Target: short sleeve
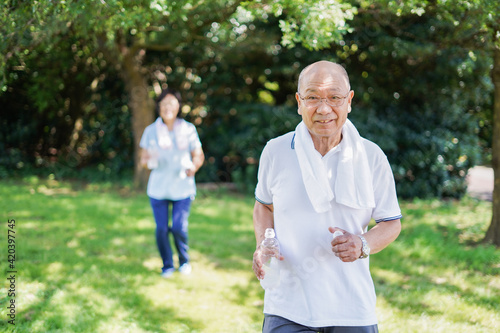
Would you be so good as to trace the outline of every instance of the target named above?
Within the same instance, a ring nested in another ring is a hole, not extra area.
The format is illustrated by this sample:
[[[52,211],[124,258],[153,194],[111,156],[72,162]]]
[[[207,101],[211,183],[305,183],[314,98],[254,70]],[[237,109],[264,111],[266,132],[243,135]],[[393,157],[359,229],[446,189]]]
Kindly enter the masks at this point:
[[[257,183],[255,192],[255,196],[256,200],[263,204],[269,205],[273,203],[273,199],[271,190],[271,186],[272,164],[268,144],[263,149],[259,163]]]
[[[152,135],[151,127],[149,126],[147,127],[146,127],[142,135],[139,145],[141,148],[146,149],[150,140],[150,138]]]
[[[402,218],[402,216],[398,201],[394,178],[391,168],[386,156],[383,153],[380,159],[379,159],[375,169],[373,183],[374,183],[374,187],[376,206],[372,214],[373,219],[378,223],[379,222],[394,220]]]
[[[190,149],[190,151],[193,151],[197,149],[202,147],[202,145],[197,132],[196,127],[192,124],[190,124],[190,128],[188,136],[188,140]]]

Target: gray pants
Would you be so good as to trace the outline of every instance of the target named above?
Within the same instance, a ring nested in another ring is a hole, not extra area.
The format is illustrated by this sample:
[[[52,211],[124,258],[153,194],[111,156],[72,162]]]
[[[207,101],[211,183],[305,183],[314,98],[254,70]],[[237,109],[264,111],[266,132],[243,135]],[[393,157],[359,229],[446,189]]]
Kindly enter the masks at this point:
[[[378,325],[366,326],[352,326],[318,327],[309,327],[301,325],[284,318],[278,316],[265,314],[262,333],[267,333],[340,333],[378,333]]]

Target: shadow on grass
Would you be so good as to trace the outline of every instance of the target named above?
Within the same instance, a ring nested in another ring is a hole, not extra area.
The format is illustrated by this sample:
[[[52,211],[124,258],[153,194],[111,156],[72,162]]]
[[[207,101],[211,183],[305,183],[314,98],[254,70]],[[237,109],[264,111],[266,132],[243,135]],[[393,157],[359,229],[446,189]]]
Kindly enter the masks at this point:
[[[454,307],[462,307],[462,311],[469,306],[496,313],[500,310],[500,286],[486,283],[488,276],[498,276],[500,272],[500,252],[493,247],[477,244],[470,240],[484,231],[476,225],[468,226],[464,224],[467,219],[477,219],[476,213],[477,203],[464,201],[466,207],[445,203],[425,205],[417,209],[408,209],[404,214],[403,229],[398,239],[387,248],[371,258],[372,274],[378,295],[399,312],[417,316],[424,314],[431,316],[453,317],[450,321],[476,325],[476,321],[470,317],[453,315]],[[419,223],[412,221],[417,219]]]
[[[9,199],[0,203],[0,208],[17,221],[18,248],[16,265],[20,273],[20,289],[17,332],[95,332],[102,331],[205,332],[211,318],[224,306],[236,305],[235,315],[245,310],[247,317],[242,321],[246,327],[258,330],[262,319],[262,290],[251,272],[251,264],[255,243],[252,220],[253,199],[226,192],[201,192],[193,203],[189,226],[191,249],[214,268],[215,276],[209,276],[214,282],[220,277],[238,276],[229,287],[223,283],[211,287],[197,277],[190,281],[164,280],[159,277],[160,263],[154,238],[155,225],[147,197],[143,194],[122,196],[104,191],[57,191],[48,186],[39,192],[37,186],[1,184],[0,197]],[[454,305],[460,304],[495,313],[500,312],[500,285],[488,283],[488,276],[499,277],[500,252],[492,247],[470,245],[484,229],[469,221],[477,220],[484,209],[474,202],[465,202],[465,207],[443,203],[408,203],[404,211],[403,230],[399,238],[385,250],[371,257],[371,266],[377,293],[391,308],[410,316],[426,315],[474,324],[470,317],[459,315],[468,309],[452,314]],[[188,312],[174,303],[189,298],[191,302],[197,302],[196,292],[214,289],[204,294],[206,304]],[[0,308],[5,309],[8,298],[1,298]],[[205,318],[195,312],[204,309],[208,314]],[[6,321],[1,321],[0,331],[6,329]],[[233,319],[229,313],[227,321]]]
[[[193,203],[193,207],[190,219],[190,229],[191,248],[200,252],[219,268],[227,270],[251,270],[252,259],[255,248],[255,241],[252,217],[253,201],[246,197],[238,196],[240,200],[234,200],[235,194],[229,197],[227,193],[215,193],[208,198],[206,193],[202,193],[201,198],[197,198]]]
[[[144,266],[144,261],[157,255],[154,240],[154,227],[147,198],[118,198],[111,194],[82,192],[76,195],[31,192],[25,187],[12,186],[8,191],[20,193],[16,198],[10,197],[9,205],[6,209],[8,217],[16,219],[17,251],[16,267],[19,272],[19,305],[17,315],[16,332],[49,332],[53,331],[76,332],[98,332],[109,326],[105,331],[120,331],[131,327],[114,326],[113,319],[118,319],[143,331],[164,332],[162,324],[168,321],[170,326],[187,327],[202,329],[204,324],[181,314],[167,303],[152,302],[155,295],[146,295],[142,289],[167,282],[159,278],[159,273]],[[8,299],[4,298],[0,301],[1,309],[5,308]],[[6,322],[2,321],[0,331],[8,328]],[[35,290],[25,292],[32,284],[36,284]],[[2,193],[3,198],[8,194]]]

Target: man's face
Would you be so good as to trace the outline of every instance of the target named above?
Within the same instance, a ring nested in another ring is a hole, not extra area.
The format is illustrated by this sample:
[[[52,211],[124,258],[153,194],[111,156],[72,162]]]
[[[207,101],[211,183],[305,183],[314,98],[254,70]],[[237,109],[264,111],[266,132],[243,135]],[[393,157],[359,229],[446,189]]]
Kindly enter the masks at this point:
[[[318,139],[329,138],[340,141],[341,137],[341,129],[347,118],[348,113],[351,111],[351,101],[355,92],[349,90],[349,85],[342,71],[331,63],[323,62],[312,65],[304,74],[301,80],[298,93],[295,95],[298,103],[298,111],[314,140]],[[318,106],[306,106],[312,100],[316,100],[319,98],[323,99]],[[341,105],[339,106],[332,106],[327,104],[328,99],[333,100],[337,99]]]

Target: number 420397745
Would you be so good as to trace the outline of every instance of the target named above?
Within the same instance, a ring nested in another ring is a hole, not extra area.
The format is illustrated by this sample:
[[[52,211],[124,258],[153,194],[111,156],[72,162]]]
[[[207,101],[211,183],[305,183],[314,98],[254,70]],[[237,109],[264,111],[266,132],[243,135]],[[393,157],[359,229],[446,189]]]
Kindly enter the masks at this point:
[[[8,220],[8,225],[7,223],[8,228],[8,232],[7,236],[8,242],[8,256],[9,268],[14,270],[15,266],[15,259],[16,261],[15,255],[16,251],[15,244],[15,220],[11,219],[13,220]]]

